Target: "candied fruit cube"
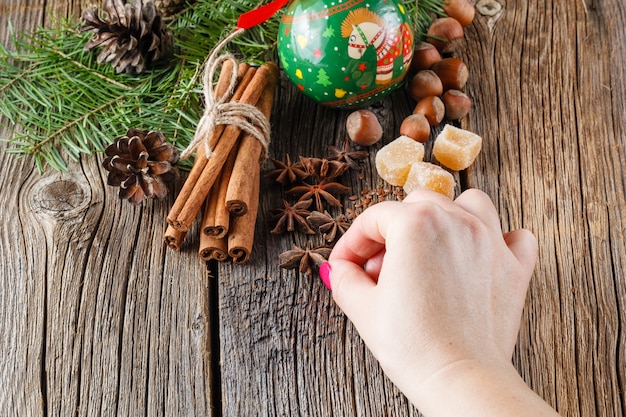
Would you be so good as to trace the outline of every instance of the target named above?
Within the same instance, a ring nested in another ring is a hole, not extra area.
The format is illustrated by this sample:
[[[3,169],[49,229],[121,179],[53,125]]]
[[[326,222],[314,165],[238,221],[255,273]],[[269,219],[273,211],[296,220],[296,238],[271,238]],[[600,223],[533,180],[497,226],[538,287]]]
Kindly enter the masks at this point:
[[[438,161],[444,166],[452,170],[459,171],[468,168],[474,161],[480,152],[482,144],[482,138],[478,135],[472,132],[455,127],[451,125],[446,125],[440,134],[436,138],[433,148],[433,154]]]
[[[455,192],[455,181],[452,174],[440,166],[426,162],[417,162],[412,164],[404,186],[405,195],[417,189],[426,189],[438,192],[453,199]]]
[[[405,182],[412,163],[422,161],[424,157],[424,145],[406,136],[401,136],[380,149],[375,156],[376,168],[379,176],[392,185],[399,186],[403,186]]]

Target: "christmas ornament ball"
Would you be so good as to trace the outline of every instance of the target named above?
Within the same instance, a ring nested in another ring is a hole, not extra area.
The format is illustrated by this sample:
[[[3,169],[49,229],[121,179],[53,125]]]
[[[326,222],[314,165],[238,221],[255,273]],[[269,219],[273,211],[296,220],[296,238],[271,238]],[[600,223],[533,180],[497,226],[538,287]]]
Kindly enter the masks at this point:
[[[305,94],[318,102],[328,106],[343,107],[363,106],[383,98],[400,84],[407,72],[413,53],[413,33],[401,0],[292,0],[282,17],[278,34],[278,52],[282,67],[292,82]]]

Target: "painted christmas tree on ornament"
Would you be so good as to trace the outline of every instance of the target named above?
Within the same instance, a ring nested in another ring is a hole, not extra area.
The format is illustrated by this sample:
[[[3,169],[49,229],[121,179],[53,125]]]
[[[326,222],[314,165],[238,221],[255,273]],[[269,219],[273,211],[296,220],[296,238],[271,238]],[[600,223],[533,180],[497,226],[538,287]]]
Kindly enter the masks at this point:
[[[295,0],[290,3],[281,20],[278,35],[278,52],[282,67],[292,82],[309,97],[324,105],[340,107],[363,106],[383,98],[397,87],[406,75],[413,53],[414,36],[402,1],[396,0]]]

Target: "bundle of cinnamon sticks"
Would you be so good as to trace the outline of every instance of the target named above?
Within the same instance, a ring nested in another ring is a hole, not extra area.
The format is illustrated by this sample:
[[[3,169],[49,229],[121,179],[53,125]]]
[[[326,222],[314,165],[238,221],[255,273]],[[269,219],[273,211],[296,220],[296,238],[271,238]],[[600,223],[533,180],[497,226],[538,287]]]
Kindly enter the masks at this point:
[[[202,217],[199,256],[204,260],[216,259],[221,261],[231,259],[236,263],[244,263],[248,261],[252,250],[256,220],[259,205],[260,171],[264,149],[257,138],[233,124],[215,126],[208,139],[213,154],[208,158],[203,149],[198,148],[193,166],[167,217],[168,225],[164,239],[167,245],[174,250],[179,250],[186,235],[200,211],[204,208]],[[214,90],[217,98],[222,97],[228,89],[232,71],[237,71],[237,83],[230,101],[255,106],[269,121],[279,72],[277,65],[270,63],[257,67],[242,63],[236,69],[231,61],[225,61]]]

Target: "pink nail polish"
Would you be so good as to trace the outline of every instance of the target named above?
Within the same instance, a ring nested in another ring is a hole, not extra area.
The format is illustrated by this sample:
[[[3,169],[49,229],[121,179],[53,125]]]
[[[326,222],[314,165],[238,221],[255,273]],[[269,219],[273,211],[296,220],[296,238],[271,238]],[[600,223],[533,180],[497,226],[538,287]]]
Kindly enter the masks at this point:
[[[332,290],[330,280],[330,276],[332,268],[331,267],[330,263],[326,262],[325,262],[320,265],[319,270],[319,274],[321,279],[326,287],[330,290]]]

